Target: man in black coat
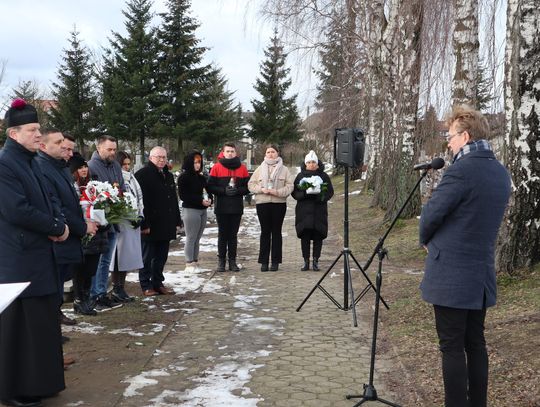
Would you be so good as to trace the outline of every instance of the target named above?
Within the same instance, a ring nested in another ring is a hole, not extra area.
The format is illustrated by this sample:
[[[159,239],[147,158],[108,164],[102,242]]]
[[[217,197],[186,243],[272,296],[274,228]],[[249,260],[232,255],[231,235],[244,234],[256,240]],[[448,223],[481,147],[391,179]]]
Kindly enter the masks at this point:
[[[143,260],[144,267],[139,272],[139,278],[142,291],[145,296],[151,296],[161,294],[174,294],[173,290],[163,285],[164,278],[163,269],[167,260],[170,240],[175,239],[177,230],[181,225],[180,211],[173,176],[169,171],[167,164],[167,152],[163,147],[157,146],[150,151],[149,162],[134,174],[140,185],[143,193],[144,211],[144,220],[141,225]]]
[[[55,242],[54,249],[59,275],[59,305],[63,303],[63,284],[72,278],[72,270],[75,265],[82,262],[82,251],[81,240],[87,233],[95,234],[98,225],[91,221],[85,221],[81,208],[78,195],[69,172],[65,158],[64,136],[59,130],[51,128],[42,131],[42,137],[38,154],[36,158],[48,184],[48,188],[58,201],[71,233],[67,240],[63,242]],[[75,321],[68,318],[60,311],[61,322],[74,325]]]
[[[41,406],[41,398],[57,393],[65,389],[60,327],[58,320],[58,277],[53,249],[53,242],[67,240],[70,228],[65,223],[59,208],[50,194],[38,163],[34,160],[41,138],[36,109],[21,99],[17,99],[12,104],[5,117],[7,139],[0,153],[0,239],[0,284],[30,282],[29,286],[0,315],[0,399],[4,404],[30,407]]]

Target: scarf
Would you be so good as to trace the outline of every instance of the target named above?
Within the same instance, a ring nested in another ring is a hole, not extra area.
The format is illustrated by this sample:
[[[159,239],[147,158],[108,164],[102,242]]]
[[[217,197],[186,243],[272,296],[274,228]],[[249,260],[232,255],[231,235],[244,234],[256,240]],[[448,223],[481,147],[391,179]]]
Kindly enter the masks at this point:
[[[270,180],[274,188],[276,188],[276,181],[279,174],[283,168],[283,161],[281,157],[274,160],[265,158],[261,166],[261,184],[263,188],[267,188],[269,182]]]
[[[461,148],[454,158],[452,163],[454,163],[462,158],[471,152],[476,151],[491,151],[491,148],[489,144],[486,140],[480,139],[482,140],[474,141],[470,142]]]

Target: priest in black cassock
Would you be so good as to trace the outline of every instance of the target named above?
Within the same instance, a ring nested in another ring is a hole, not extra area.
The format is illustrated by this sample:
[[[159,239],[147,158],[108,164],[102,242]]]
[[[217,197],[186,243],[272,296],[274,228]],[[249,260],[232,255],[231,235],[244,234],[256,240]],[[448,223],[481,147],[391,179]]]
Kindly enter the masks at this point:
[[[36,109],[21,99],[16,99],[6,113],[4,121],[7,138],[4,146],[0,153],[0,284],[22,282],[31,283],[0,315],[0,399],[3,404],[14,406],[29,407],[42,406],[42,398],[56,394],[65,389],[60,325],[58,315],[58,278],[53,249],[53,242],[66,240],[70,233],[57,204],[46,188],[43,176],[35,159],[41,136]]]

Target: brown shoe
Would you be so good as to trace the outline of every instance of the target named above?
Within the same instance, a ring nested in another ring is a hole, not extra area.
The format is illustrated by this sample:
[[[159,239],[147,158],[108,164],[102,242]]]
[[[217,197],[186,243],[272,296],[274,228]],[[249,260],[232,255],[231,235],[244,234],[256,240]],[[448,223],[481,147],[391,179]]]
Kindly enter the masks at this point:
[[[143,293],[144,296],[154,296],[159,295],[159,292],[152,289],[146,289],[148,290],[144,290]]]
[[[63,364],[66,365],[70,365],[76,362],[75,358],[68,356],[64,356],[63,359]]]
[[[61,324],[66,325],[76,325],[77,323],[78,322],[74,319],[67,317],[61,310],[59,315],[60,321]]]
[[[69,366],[75,363],[75,359],[73,357],[65,356],[63,358],[63,369],[66,370],[67,370]]]
[[[174,290],[170,288],[163,286],[160,287],[156,289],[159,294],[166,295],[171,295],[175,294]]]

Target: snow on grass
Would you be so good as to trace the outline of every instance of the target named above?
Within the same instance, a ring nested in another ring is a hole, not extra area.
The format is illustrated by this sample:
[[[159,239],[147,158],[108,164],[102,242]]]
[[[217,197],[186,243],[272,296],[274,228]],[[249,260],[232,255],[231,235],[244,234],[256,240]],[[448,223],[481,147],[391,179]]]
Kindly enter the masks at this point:
[[[62,332],[66,333],[69,332],[76,332],[95,335],[104,331],[104,327],[100,325],[94,325],[87,322],[82,322],[78,321],[77,325],[67,326],[62,324]]]
[[[132,329],[133,328],[125,328],[115,329],[107,332],[110,334],[116,335],[119,334],[125,334],[136,337],[147,336],[151,336],[156,334],[162,332],[166,325],[164,324],[152,323],[154,324],[150,324],[154,327],[148,332],[137,332]],[[143,328],[147,325],[142,325]]]
[[[154,385],[158,384],[158,380],[157,380],[152,377],[158,377],[171,376],[168,372],[163,369],[158,369],[144,372],[136,376],[132,377],[128,377],[121,383],[129,383],[129,385],[122,395],[125,397],[132,397],[138,395],[143,395],[138,391],[145,387]]]

